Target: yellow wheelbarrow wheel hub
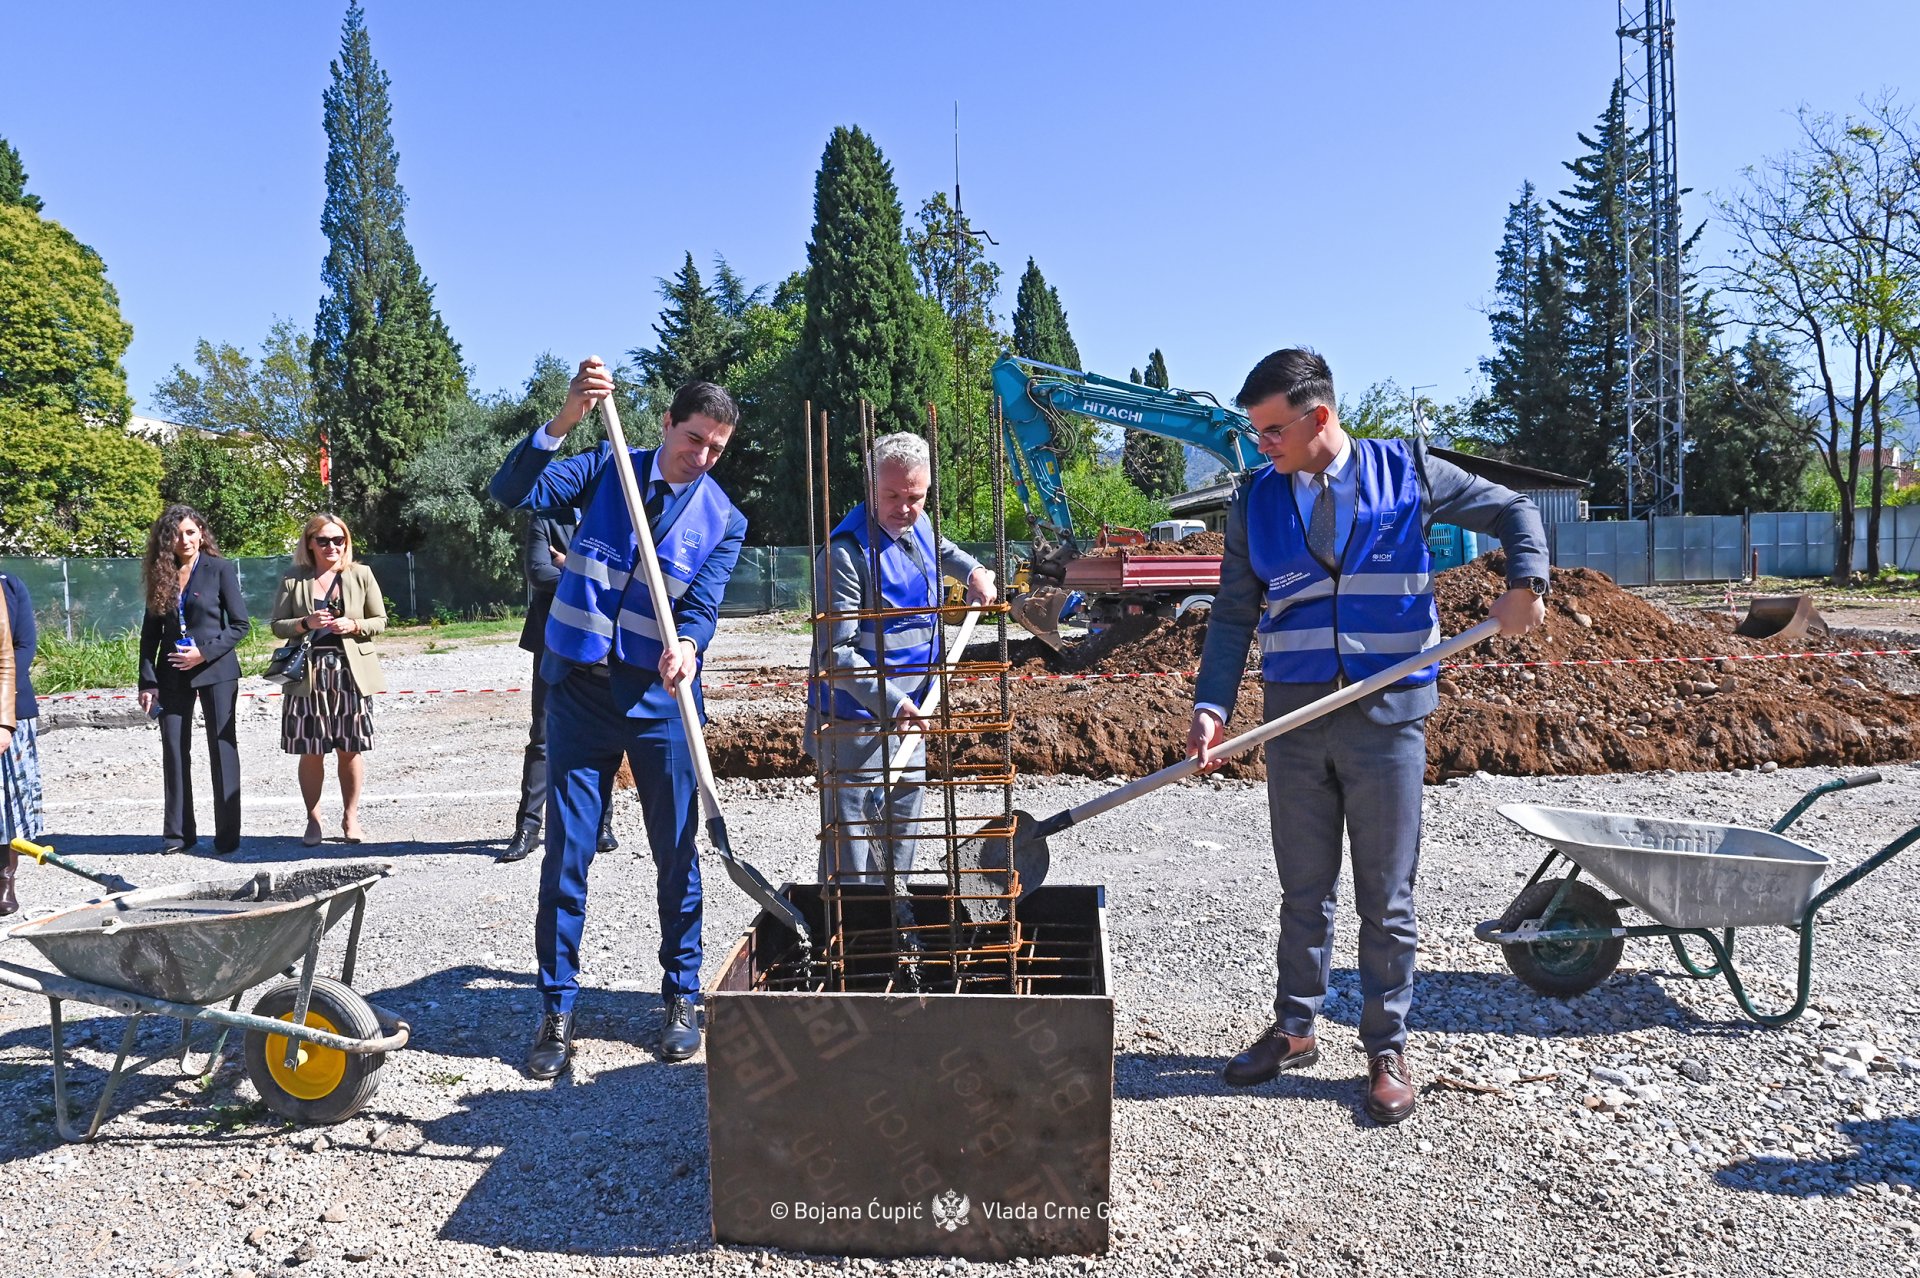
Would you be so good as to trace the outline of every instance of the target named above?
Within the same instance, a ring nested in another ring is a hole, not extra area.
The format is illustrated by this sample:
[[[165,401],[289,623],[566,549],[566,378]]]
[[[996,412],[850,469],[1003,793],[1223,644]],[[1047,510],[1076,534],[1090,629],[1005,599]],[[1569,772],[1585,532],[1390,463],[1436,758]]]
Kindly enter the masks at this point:
[[[266,1047],[266,1063],[270,1076],[283,1091],[299,1100],[316,1100],[329,1096],[341,1083],[347,1071],[347,1053],[335,1048],[312,1042],[298,1042],[295,1068],[288,1069],[285,1063],[288,1036],[269,1034]],[[305,1022],[308,1027],[330,1033],[338,1033],[336,1026],[317,1011],[309,1010]],[[293,1018],[291,1011],[278,1018],[291,1023]]]

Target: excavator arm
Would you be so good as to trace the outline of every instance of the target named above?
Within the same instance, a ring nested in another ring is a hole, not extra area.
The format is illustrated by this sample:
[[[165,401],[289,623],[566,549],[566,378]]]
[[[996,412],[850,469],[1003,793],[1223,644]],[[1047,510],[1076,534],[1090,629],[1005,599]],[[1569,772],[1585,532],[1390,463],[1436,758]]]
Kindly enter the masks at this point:
[[[1079,601],[1064,585],[1065,564],[1080,553],[1060,465],[1075,427],[1070,418],[1080,417],[1142,431],[1195,446],[1220,459],[1231,473],[1241,474],[1263,465],[1249,420],[1206,396],[1180,390],[1164,390],[1006,355],[996,362],[992,376],[1004,417],[1003,440],[1016,493],[1034,528],[1035,546],[1029,569],[1035,588],[1012,603],[1015,620],[1056,649],[1061,647],[1058,623]]]
[[[1035,526],[1052,541],[1074,546],[1074,525],[1062,479],[1061,459],[1073,429],[1070,418],[1077,416],[1142,431],[1196,446],[1220,459],[1231,473],[1249,472],[1263,465],[1248,418],[1202,395],[1175,389],[1164,390],[1006,355],[994,364],[992,376],[1004,415],[1004,443],[1017,496]]]

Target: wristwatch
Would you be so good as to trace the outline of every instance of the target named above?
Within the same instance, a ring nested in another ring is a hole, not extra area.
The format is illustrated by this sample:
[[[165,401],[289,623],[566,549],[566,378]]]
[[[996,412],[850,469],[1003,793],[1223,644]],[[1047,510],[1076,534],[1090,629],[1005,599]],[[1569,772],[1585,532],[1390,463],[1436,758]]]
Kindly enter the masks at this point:
[[[1543,598],[1549,594],[1549,582],[1547,578],[1534,576],[1521,579],[1519,585],[1531,590],[1537,596]]]

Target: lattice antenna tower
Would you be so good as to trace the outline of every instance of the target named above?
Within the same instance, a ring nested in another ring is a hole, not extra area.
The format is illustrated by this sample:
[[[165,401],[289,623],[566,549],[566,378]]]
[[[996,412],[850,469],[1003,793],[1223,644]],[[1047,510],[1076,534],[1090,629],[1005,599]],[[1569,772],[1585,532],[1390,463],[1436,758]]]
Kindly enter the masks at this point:
[[[1627,287],[1625,412],[1626,518],[1684,514],[1685,373],[1684,362],[1685,309],[1674,98],[1672,0],[1618,0],[1617,35],[1624,109],[1622,184],[1625,221],[1623,276]],[[1634,127],[1644,118],[1644,132]]]
[[[982,439],[984,428],[975,418],[970,373],[972,354],[971,327],[964,321],[969,309],[970,273],[975,254],[975,234],[996,247],[999,242],[983,228],[973,228],[966,218],[961,194],[959,104],[954,102],[954,185],[952,226],[955,279],[954,353],[956,376],[955,396],[956,424],[960,433],[961,491],[970,519],[975,517],[985,461],[976,452],[976,442],[991,450],[1001,447],[998,438]]]

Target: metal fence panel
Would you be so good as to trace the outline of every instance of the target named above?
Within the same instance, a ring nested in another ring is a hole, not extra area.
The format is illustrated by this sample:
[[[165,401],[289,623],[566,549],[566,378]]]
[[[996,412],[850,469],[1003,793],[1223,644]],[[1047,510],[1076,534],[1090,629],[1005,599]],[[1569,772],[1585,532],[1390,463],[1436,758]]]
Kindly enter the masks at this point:
[[[1879,567],[1913,571],[1920,562],[1920,507],[1884,507],[1881,512],[1879,546]],[[1868,569],[1867,530],[1870,511],[1856,509],[1854,513],[1854,541],[1852,565],[1854,571],[1864,572]],[[1831,571],[1830,559],[1823,573]]]
[[[1586,567],[1605,573],[1620,585],[1643,585],[1648,583],[1650,574],[1647,521],[1618,521],[1558,523],[1552,529],[1556,565],[1566,568]]]
[[[1742,516],[1724,515],[1718,516],[1656,517],[1652,520],[1653,552],[1652,580],[1659,583],[1731,581],[1746,576],[1744,522]]]

